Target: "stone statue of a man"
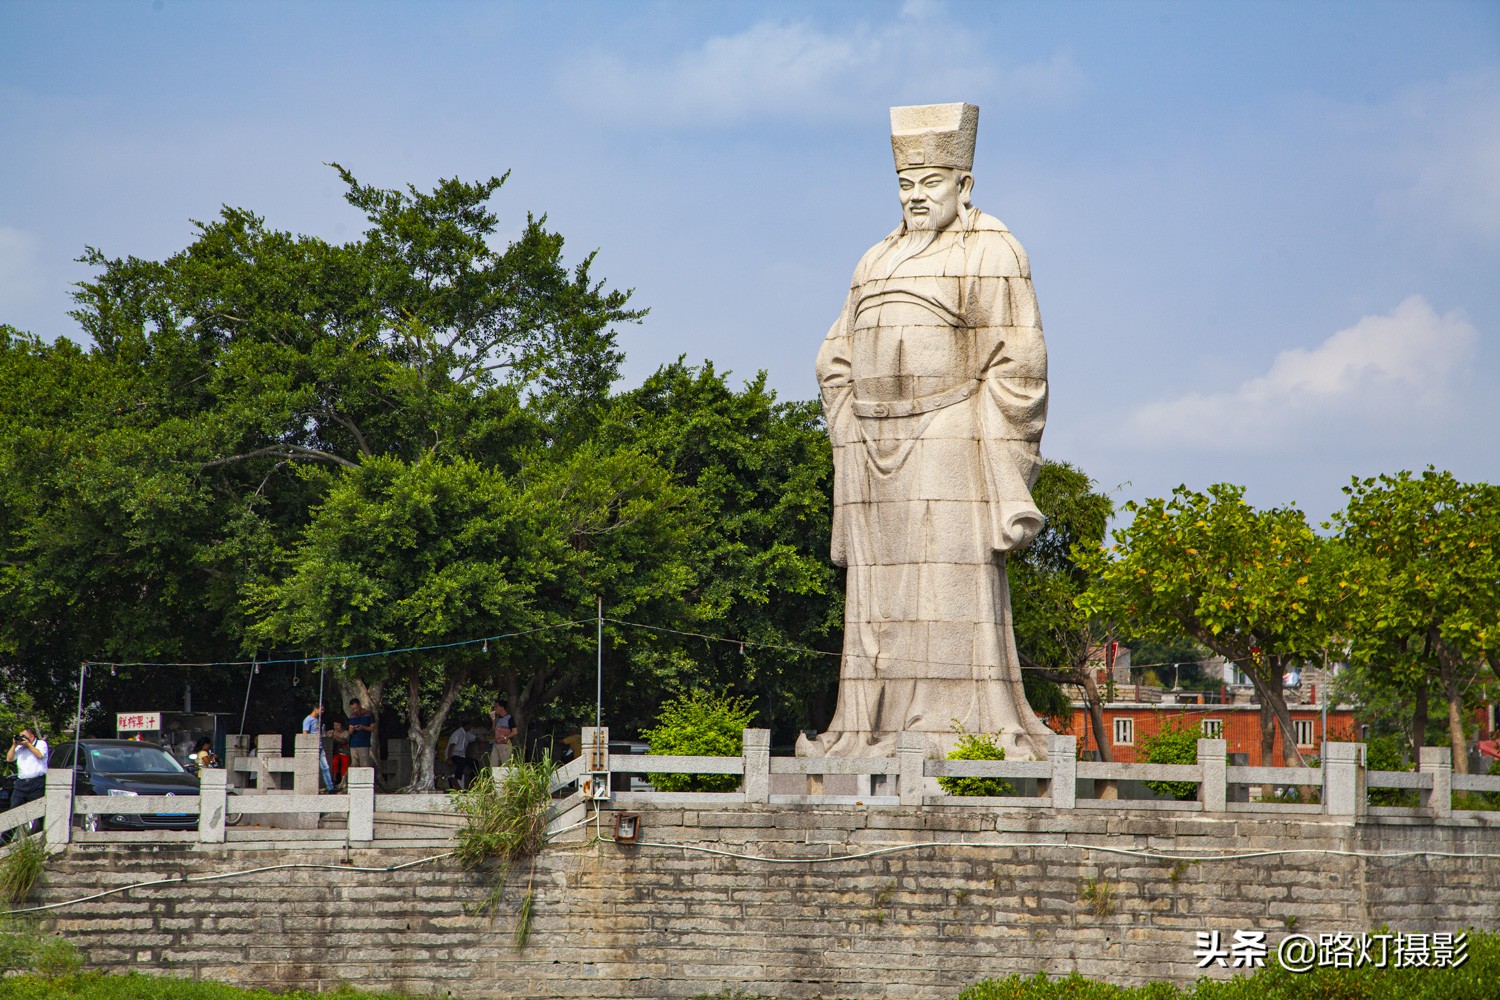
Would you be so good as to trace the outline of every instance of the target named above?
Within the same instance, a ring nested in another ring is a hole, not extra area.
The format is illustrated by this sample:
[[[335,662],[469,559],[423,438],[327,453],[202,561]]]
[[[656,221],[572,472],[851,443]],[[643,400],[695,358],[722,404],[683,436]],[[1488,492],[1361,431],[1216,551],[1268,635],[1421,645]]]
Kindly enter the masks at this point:
[[[834,458],[835,492],[831,552],[834,563],[847,567],[845,635],[837,710],[827,733],[798,741],[800,755],[880,756],[891,753],[899,731],[925,733],[931,754],[946,752],[955,743],[954,722],[971,733],[999,734],[1010,756],[1044,759],[1048,730],[1025,701],[1013,634],[1005,555],[1029,544],[1044,522],[1029,493],[1041,464],[1039,445],[1047,409],[1046,354],[1026,252],[1000,221],[973,208],[970,199],[978,108],[968,103],[892,108],[892,137],[903,212],[902,225],[864,255],[854,272],[848,297],[816,360]]]

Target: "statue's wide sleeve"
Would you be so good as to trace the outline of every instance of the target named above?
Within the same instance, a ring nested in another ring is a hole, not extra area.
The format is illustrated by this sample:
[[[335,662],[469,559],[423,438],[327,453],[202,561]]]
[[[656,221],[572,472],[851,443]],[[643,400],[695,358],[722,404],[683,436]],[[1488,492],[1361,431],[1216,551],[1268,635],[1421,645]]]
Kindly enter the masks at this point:
[[[1047,360],[1040,319],[1026,255],[1009,232],[987,233],[976,271],[969,279],[974,330],[986,352],[980,372],[979,420],[986,481],[988,487],[992,548],[1000,553],[1026,547],[1045,523],[1029,492],[1041,468],[1040,443],[1047,412]]]
[[[852,453],[850,445],[859,438],[858,422],[850,405],[853,395],[851,352],[852,290],[843,309],[825,338],[817,358],[816,369],[833,456],[834,488],[830,556],[834,565],[847,566],[846,507],[858,499],[853,495],[858,479],[857,470],[850,465]]]

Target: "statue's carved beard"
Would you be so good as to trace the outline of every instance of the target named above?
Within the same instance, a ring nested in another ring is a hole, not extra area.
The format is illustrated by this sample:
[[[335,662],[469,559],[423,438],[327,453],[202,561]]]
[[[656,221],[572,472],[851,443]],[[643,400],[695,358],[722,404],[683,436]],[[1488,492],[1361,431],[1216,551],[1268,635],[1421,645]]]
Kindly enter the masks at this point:
[[[887,276],[892,275],[901,264],[931,247],[938,235],[938,230],[931,228],[931,215],[920,217],[906,227],[906,232],[891,244],[883,255]]]

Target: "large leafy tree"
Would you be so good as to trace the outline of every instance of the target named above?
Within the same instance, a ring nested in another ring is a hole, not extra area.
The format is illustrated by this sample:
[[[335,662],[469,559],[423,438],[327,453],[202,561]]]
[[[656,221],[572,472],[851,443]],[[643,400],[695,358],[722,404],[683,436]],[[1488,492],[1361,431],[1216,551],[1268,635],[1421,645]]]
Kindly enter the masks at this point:
[[[382,455],[405,462],[474,460],[508,473],[601,405],[619,361],[611,326],[640,317],[626,306],[627,293],[607,290],[590,274],[591,258],[565,266],[562,238],[532,217],[509,245],[497,241],[498,219],[486,205],[504,180],[442,181],[432,192],[368,188],[341,168],[350,202],[367,214],[371,228],[347,245],[274,230],[252,212],[227,208],[212,222],[198,224],[190,246],[161,261],[109,257],[92,247],[83,258],[97,273],[79,286],[76,317],[95,344],[87,351],[62,341],[51,347],[7,329],[0,338],[0,369],[7,391],[0,407],[0,488],[7,500],[0,525],[0,651],[7,671],[24,673],[41,696],[68,688],[80,659],[225,660],[267,641],[237,610],[246,581],[266,576],[274,553],[303,530],[337,478]],[[111,682],[138,692],[160,679],[135,673],[94,687],[107,701]]]
[[[306,529],[286,553],[286,571],[251,589],[252,635],[329,651],[456,645],[352,662],[354,675],[381,687],[394,682],[404,688],[408,735],[413,743],[413,789],[433,788],[434,751],[449,710],[467,684],[509,690],[515,715],[522,724],[581,674],[592,637],[567,628],[596,591],[629,612],[652,600],[674,600],[685,578],[674,556],[695,524],[695,508],[687,491],[673,486],[658,466],[634,452],[603,455],[584,447],[560,460],[529,462],[525,476],[510,476],[468,460],[371,458],[336,481]],[[481,645],[468,640],[505,634],[512,637]]]
[[[642,623],[746,641],[741,645],[664,632],[616,631],[617,657],[632,661],[630,675],[613,674],[611,703],[621,718],[645,720],[652,717],[663,693],[688,694],[696,687],[730,688],[750,698],[763,723],[788,740],[797,729],[826,723],[838,674],[843,588],[827,557],[832,471],[826,435],[817,403],[778,401],[761,373],[736,390],[709,362],[695,368],[678,359],[615,400],[597,435],[604,443],[634,444],[670,470],[674,483],[694,490],[704,517],[686,561],[693,580],[675,620],[651,619]]]
[[[1456,771],[1468,772],[1465,729],[1466,702],[1473,683],[1485,672],[1500,672],[1500,487],[1485,483],[1463,483],[1450,473],[1429,468],[1417,477],[1408,472],[1353,481],[1345,490],[1349,503],[1335,519],[1342,541],[1354,559],[1348,579],[1340,582],[1355,595],[1349,603],[1351,661],[1374,682],[1412,695],[1420,709],[1412,730],[1413,745],[1420,746],[1424,738],[1427,691],[1430,685],[1441,692]]]
[[[1202,494],[1180,486],[1170,498],[1126,504],[1134,517],[1129,526],[1113,532],[1115,545],[1084,560],[1096,578],[1078,601],[1084,610],[1121,623],[1131,634],[1167,642],[1185,634],[1208,649],[1240,664],[1253,684],[1260,704],[1262,757],[1270,760],[1279,727],[1284,760],[1301,762],[1283,692],[1284,673],[1295,663],[1322,658],[1325,650],[1338,642],[1342,595],[1337,549],[1312,531],[1301,511],[1291,506],[1257,511],[1244,501],[1242,487],[1218,483]]]
[[[1007,559],[1016,641],[1023,664],[1030,673],[1053,683],[1077,686],[1083,691],[1094,733],[1103,734],[1102,698],[1090,663],[1108,637],[1103,627],[1075,603],[1090,583],[1087,569],[1074,553],[1099,549],[1114,507],[1108,497],[1095,491],[1093,481],[1081,470],[1067,463],[1046,461],[1031,492],[1047,523],[1029,547]],[[1097,740],[1103,760],[1112,760],[1112,742],[1100,736]],[[1027,691],[1034,707],[1041,711],[1040,698]]]

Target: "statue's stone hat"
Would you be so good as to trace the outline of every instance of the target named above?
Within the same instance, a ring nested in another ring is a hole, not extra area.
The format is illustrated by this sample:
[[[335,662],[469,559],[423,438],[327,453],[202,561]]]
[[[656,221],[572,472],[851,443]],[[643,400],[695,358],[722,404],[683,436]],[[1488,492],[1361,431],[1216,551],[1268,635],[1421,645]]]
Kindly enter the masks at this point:
[[[894,107],[890,109],[893,151],[897,170],[920,166],[938,166],[955,168],[966,171],[972,169],[979,110],[977,106],[965,103]]]

